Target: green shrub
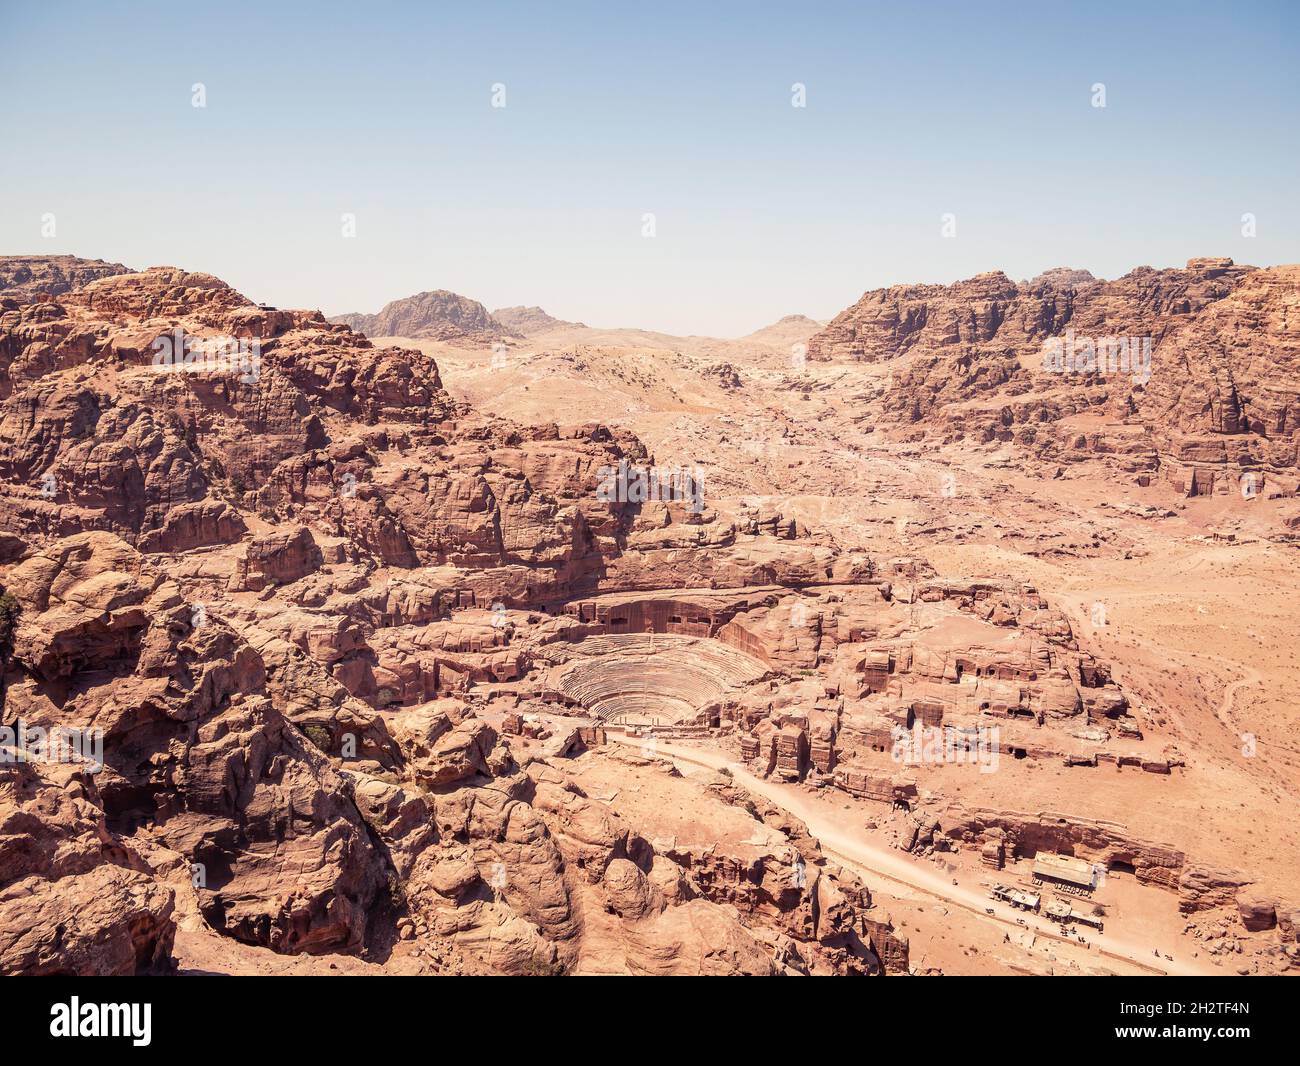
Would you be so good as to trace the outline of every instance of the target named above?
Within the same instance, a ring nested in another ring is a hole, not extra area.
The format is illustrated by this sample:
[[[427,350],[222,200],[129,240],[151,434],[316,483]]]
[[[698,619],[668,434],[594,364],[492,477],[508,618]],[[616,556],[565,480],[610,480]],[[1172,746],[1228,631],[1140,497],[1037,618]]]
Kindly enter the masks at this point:
[[[5,591],[0,593],[0,660],[7,660],[12,648],[12,637],[20,611],[19,601],[10,593]]]
[[[332,746],[332,735],[326,727],[315,723],[302,726],[302,731],[315,747],[328,754]]]

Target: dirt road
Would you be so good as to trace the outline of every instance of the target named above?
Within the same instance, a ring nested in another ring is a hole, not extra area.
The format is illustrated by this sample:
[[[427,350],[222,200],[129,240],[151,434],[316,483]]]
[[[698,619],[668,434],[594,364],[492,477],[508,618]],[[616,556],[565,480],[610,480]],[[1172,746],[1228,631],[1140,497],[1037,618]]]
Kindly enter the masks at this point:
[[[960,883],[898,851],[881,846],[836,823],[834,810],[817,798],[786,784],[760,779],[725,753],[710,747],[683,746],[657,741],[654,751],[673,760],[713,770],[727,769],[746,790],[765,798],[803,821],[829,857],[864,876],[869,884],[882,878],[970,912],[983,921],[994,922],[1056,941],[1072,960],[1086,966],[1098,965],[1098,955],[1127,964],[1149,974],[1189,976],[1223,975],[1221,971],[1194,961],[1179,959],[1174,945],[1159,945],[1163,955],[1157,960],[1151,946],[1144,947],[1126,942],[1112,933],[1098,934],[1089,930],[1087,937],[1098,948],[1094,953],[1072,938],[1062,936],[1051,922],[991,900],[982,890]],[[611,735],[612,740],[640,746],[642,740]],[[1173,962],[1162,956],[1174,955]]]

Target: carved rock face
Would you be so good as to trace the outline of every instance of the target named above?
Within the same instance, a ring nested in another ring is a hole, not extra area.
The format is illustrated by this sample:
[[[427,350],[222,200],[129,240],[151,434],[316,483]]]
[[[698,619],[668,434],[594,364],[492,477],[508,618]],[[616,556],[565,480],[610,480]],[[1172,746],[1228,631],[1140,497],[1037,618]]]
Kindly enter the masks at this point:
[[[1295,313],[1287,313],[1300,289],[1300,267],[1237,267],[1230,259],[1193,259],[1183,270],[1140,268],[1115,281],[1100,281],[1083,272],[1057,270],[1018,285],[999,274],[987,274],[950,285],[901,286],[867,293],[808,342],[810,359],[888,361],[909,357],[881,398],[887,417],[940,437],[962,433],[979,441],[1016,439],[1047,457],[1069,453],[1070,440],[1032,428],[1094,408],[1135,427],[1164,465],[1164,475],[1190,495],[1234,491],[1243,474],[1261,479],[1280,466],[1284,490],[1294,486],[1297,474],[1295,379],[1300,369],[1300,341]],[[1065,372],[1049,372],[1047,346],[1063,341],[1068,347]],[[1111,439],[1084,440],[1095,451],[1126,451],[1114,432]]]

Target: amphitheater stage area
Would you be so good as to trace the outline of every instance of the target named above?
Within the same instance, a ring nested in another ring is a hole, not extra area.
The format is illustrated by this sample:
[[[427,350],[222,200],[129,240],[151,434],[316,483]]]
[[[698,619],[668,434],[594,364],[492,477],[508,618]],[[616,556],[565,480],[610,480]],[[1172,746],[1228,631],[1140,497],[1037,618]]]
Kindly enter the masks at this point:
[[[594,635],[572,645],[572,658],[552,670],[550,687],[606,723],[636,726],[664,726],[692,724],[712,706],[769,674],[767,665],[747,654],[711,638],[657,633]]]

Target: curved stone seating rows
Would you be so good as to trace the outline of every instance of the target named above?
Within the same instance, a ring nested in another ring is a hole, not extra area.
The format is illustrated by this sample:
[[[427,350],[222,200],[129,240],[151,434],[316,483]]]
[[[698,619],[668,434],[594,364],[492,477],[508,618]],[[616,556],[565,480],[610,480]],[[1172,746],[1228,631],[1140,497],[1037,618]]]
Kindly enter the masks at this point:
[[[568,662],[579,656],[590,658],[616,653],[648,654],[662,651],[670,653],[675,641],[681,639],[676,637],[638,634],[603,634],[586,637],[574,643],[560,642],[543,646],[534,654],[537,658],[556,663]],[[695,638],[685,638],[686,644]]]
[[[717,699],[729,686],[707,667],[699,664],[679,662],[666,663],[650,657],[604,657],[576,664],[559,676],[559,687],[562,692],[587,706],[601,698],[626,692],[654,691],[699,705]]]
[[[657,634],[603,634],[585,638],[573,646],[573,651],[586,657],[595,657],[609,655],[645,655],[664,656],[673,661],[679,661],[679,657],[704,664],[721,671],[724,679],[729,684],[746,684],[759,678],[767,672],[766,665],[745,652],[710,638]]]
[[[678,722],[688,719],[696,710],[723,697],[730,690],[758,679],[768,671],[764,664],[738,650],[708,639],[644,634],[620,634],[589,637],[578,647],[582,654],[571,661],[556,680],[559,690],[605,721],[629,718]]]
[[[648,723],[659,721],[675,724],[690,718],[696,709],[684,701],[652,693],[628,693],[604,699],[590,709],[599,719],[611,723],[631,718]]]
[[[699,640],[692,651],[699,662],[720,671],[730,684],[747,684],[757,680],[768,673],[768,668],[764,663],[745,652],[714,640]]]
[[[586,637],[572,647],[574,651],[587,656],[596,656],[620,652],[639,653],[648,653],[658,649],[667,649],[679,644],[690,643],[693,638],[682,638],[649,634],[601,634]]]

